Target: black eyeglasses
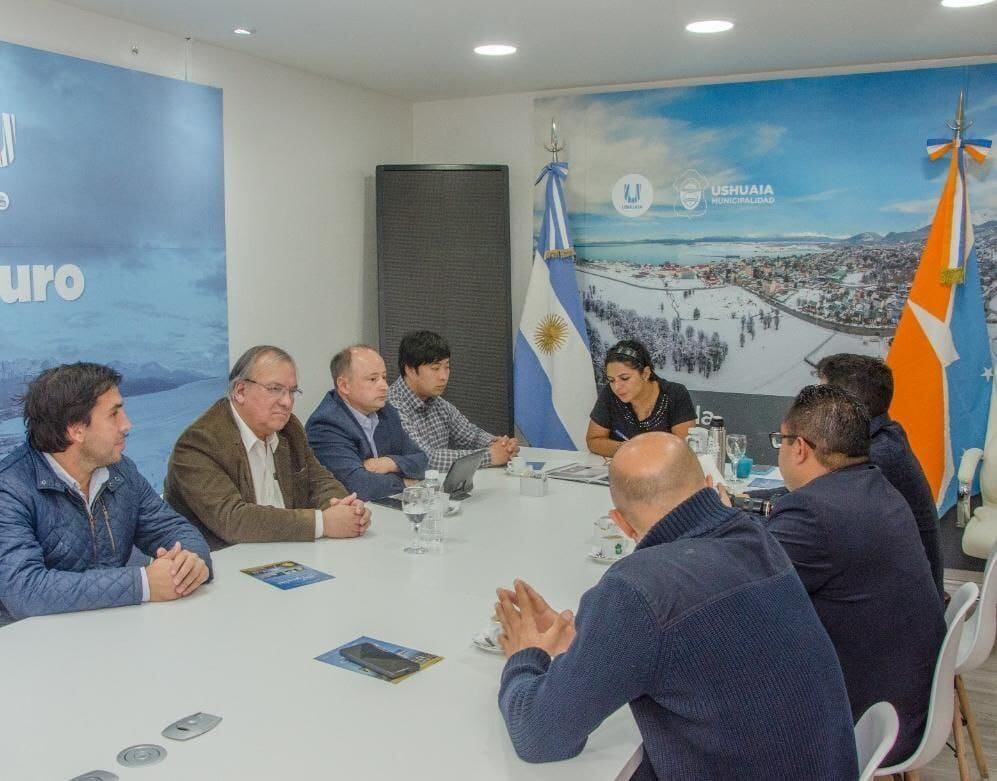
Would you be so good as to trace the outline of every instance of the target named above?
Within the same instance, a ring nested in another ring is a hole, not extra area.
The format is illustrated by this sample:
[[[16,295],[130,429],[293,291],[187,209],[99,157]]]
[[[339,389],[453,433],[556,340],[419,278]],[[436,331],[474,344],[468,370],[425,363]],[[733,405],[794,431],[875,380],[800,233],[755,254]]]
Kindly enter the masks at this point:
[[[772,448],[776,449],[780,449],[784,440],[800,439],[813,449],[815,449],[815,445],[800,434],[784,434],[780,432],[770,432],[770,443]]]
[[[288,387],[281,384],[263,384],[248,378],[246,378],[242,381],[259,386],[271,396],[274,398],[282,398],[285,393],[289,395],[292,401],[301,396],[303,392],[300,387]]]

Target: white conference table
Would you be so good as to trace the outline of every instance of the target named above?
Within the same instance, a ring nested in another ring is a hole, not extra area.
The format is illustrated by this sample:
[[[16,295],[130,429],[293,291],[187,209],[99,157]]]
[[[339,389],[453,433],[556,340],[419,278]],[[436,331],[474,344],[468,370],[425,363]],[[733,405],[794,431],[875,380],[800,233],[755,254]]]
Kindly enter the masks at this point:
[[[373,527],[362,539],[237,545],[214,554],[215,581],[181,601],[27,619],[0,630],[0,779],[68,779],[96,768],[115,772],[122,780],[203,779],[614,779],[641,741],[628,707],[610,716],[591,736],[581,756],[564,762],[530,766],[516,757],[496,703],[504,656],[483,652],[470,639],[490,622],[496,589],[520,576],[533,584],[557,608],[575,608],[582,593],[598,581],[606,566],[587,559],[594,521],[611,506],[607,487],[549,480],[546,498],[520,496],[519,480],[496,468],[477,472],[474,492],[456,517],[448,518],[444,551],[415,557],[401,552],[412,532],[403,513],[374,505]],[[363,635],[438,654],[444,660],[394,685],[316,661],[314,657]],[[283,591],[239,572],[240,568],[291,559],[335,575],[332,580]],[[224,718],[212,732],[187,742],[174,742],[159,734],[168,723],[201,710]],[[122,768],[115,759],[119,750],[139,742],[163,745],[169,754],[161,763],[140,768]],[[602,459],[577,452],[527,450],[523,455],[551,466]]]

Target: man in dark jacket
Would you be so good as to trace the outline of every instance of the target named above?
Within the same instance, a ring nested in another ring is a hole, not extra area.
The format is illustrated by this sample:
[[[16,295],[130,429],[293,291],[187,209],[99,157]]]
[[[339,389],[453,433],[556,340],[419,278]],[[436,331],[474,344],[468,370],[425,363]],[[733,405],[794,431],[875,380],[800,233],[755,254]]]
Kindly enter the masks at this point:
[[[939,595],[944,596],[944,570],[939,540],[939,520],[932,490],[900,424],[889,417],[888,410],[892,401],[894,389],[892,371],[885,362],[870,356],[843,353],[824,357],[817,365],[817,373],[821,382],[842,387],[856,395],[866,406],[870,416],[870,443],[869,461],[879,467],[885,477],[901,494],[911,508]]]
[[[725,506],[707,485],[697,459],[680,438],[656,431],[623,444],[612,461],[610,476],[614,521],[627,536],[639,541],[635,552],[612,565],[599,582],[582,597],[576,623],[570,612],[556,613],[527,585],[517,580],[514,592],[500,589],[497,610],[504,631],[499,640],[509,658],[502,674],[499,703],[517,754],[530,762],[563,760],[580,754],[592,729],[628,702],[643,739],[643,760],[633,779],[849,779],[857,777],[854,735],[843,679],[833,648],[785,552],[757,518]]]
[[[388,386],[385,362],[373,348],[365,345],[354,345],[339,352],[332,360],[330,366],[334,389],[328,393],[306,423],[306,432],[310,446],[321,463],[363,501],[380,499],[396,493],[423,478],[429,458],[403,429],[399,414],[387,401]]]
[[[210,556],[203,536],[165,504],[123,452],[130,425],[119,389],[121,374],[109,367],[87,362],[48,368],[30,382],[23,401],[27,441],[0,462],[0,625],[13,618],[178,599],[194,592],[210,577]],[[134,545],[152,558],[147,566],[126,566]]]
[[[908,503],[869,460],[869,419],[865,406],[851,393],[834,385],[814,385],[802,389],[771,443],[779,449],[779,466],[790,492],[775,501],[767,527],[789,555],[835,647],[843,672],[855,721],[873,704],[884,700],[893,704],[901,720],[898,738],[885,764],[905,759],[917,748],[924,730],[933,673],[946,628],[941,605]]]

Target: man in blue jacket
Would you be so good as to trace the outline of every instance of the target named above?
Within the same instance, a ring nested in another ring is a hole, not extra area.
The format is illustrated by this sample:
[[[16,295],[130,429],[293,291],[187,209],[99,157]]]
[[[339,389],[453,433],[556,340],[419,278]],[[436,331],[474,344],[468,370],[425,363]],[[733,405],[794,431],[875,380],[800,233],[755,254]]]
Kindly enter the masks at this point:
[[[918,747],[924,730],[934,669],[946,629],[942,607],[908,502],[869,460],[869,415],[861,400],[846,390],[833,385],[812,385],[801,390],[771,442],[779,451],[778,463],[789,492],[775,501],[767,528],[787,551],[834,645],[842,668],[854,719],[858,720],[871,705],[884,700],[893,704],[899,714],[900,732],[885,764],[904,760]]]
[[[332,360],[330,366],[334,387],[323,399],[306,423],[306,432],[309,444],[318,460],[349,490],[365,501],[388,497],[423,478],[429,459],[403,429],[398,412],[387,401],[388,387],[385,360],[372,348],[365,345],[354,345],[339,352]]]
[[[825,357],[817,363],[817,373],[821,382],[842,387],[856,395],[866,406],[870,416],[870,444],[869,461],[879,467],[885,477],[901,494],[911,508],[939,596],[944,597],[944,570],[939,540],[939,525],[937,509],[931,488],[900,424],[890,418],[888,411],[894,393],[893,376],[890,367],[880,359],[869,356],[843,353]]]
[[[130,426],[119,390],[121,375],[110,367],[85,362],[48,368],[31,381],[23,399],[27,441],[0,462],[0,623],[35,615],[93,609],[175,599],[190,595],[210,578],[210,554],[203,536],[164,502],[123,453]],[[147,566],[127,566],[133,544],[153,559]]]
[[[580,754],[590,733],[621,706],[629,704],[643,739],[643,759],[633,779],[854,779],[858,775],[853,727],[842,675],[832,646],[785,552],[757,518],[725,506],[707,485],[695,454],[674,434],[653,432],[623,444],[610,464],[611,516],[626,535],[639,542],[634,553],[613,564],[599,582],[582,597],[576,622],[569,612],[557,613],[528,585],[517,580],[514,592],[500,589],[496,609],[504,630],[499,639],[508,657],[501,681],[498,701],[517,754],[531,763],[564,760]]]

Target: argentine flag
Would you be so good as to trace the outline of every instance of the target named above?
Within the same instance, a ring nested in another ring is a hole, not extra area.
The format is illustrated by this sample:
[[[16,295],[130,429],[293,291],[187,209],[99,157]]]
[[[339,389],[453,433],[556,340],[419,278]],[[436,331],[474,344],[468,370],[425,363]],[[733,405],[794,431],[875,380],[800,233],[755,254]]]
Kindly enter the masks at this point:
[[[547,179],[544,215],[535,252],[529,286],[514,350],[514,400],[516,424],[531,446],[575,450],[585,449],[585,435],[596,392],[590,349],[575,272],[574,253],[568,234],[563,186],[567,171],[566,163],[555,162],[545,166],[536,182]]]

